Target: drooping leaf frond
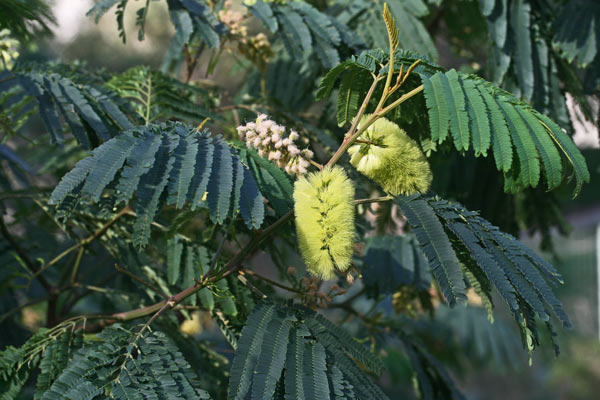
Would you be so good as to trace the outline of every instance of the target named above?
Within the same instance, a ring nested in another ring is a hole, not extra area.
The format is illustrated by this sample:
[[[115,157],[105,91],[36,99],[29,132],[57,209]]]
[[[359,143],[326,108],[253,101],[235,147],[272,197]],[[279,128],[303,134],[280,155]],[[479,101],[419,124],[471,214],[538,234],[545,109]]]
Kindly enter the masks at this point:
[[[549,324],[551,311],[567,329],[571,324],[560,302],[555,295],[551,287],[562,282],[562,278],[555,268],[509,234],[504,233],[476,213],[467,210],[459,204],[453,204],[435,197],[397,197],[396,202],[406,217],[432,266],[433,274],[450,304],[464,299],[465,287],[458,263],[471,272],[474,278],[482,281],[481,289],[494,285],[527,336],[527,328],[536,336],[535,316]],[[435,267],[443,265],[441,260],[452,260],[453,269]],[[426,217],[428,228],[423,228]],[[432,234],[432,227],[437,227]]]
[[[159,331],[138,333],[120,325],[114,325],[99,333],[95,340],[86,345],[84,349],[77,352],[73,359],[43,396],[42,400],[91,398],[108,394],[115,399],[172,398],[185,399],[211,399],[209,393],[197,387],[197,378],[194,372],[179,350],[165,334]]]
[[[35,99],[39,113],[51,136],[54,143],[62,143],[64,139],[64,132],[68,128],[79,144],[88,149],[92,148],[99,140],[107,140],[116,135],[119,131],[133,127],[132,121],[136,119],[131,115],[129,106],[115,93],[103,87],[98,78],[91,74],[84,74],[79,67],[74,69],[59,65],[28,64],[30,65],[19,65],[11,71],[15,78],[8,83],[17,83],[23,90],[18,90],[14,85],[0,86],[4,96],[26,96]]]
[[[431,268],[432,274],[440,284],[441,290],[451,306],[466,302],[466,288],[458,260],[450,241],[433,209],[423,199],[415,199],[406,202],[403,198],[398,198],[398,204],[406,217],[428,260]]]
[[[61,207],[62,202],[83,199],[87,199],[97,203],[106,189],[110,189],[119,203],[127,203],[136,192],[136,222],[134,226],[134,242],[142,248],[150,238],[150,225],[164,203],[181,208],[188,202],[192,210],[202,206],[208,208],[211,221],[221,224],[239,209],[248,228],[258,228],[262,222],[264,210],[262,206],[262,199],[256,183],[248,171],[242,166],[238,157],[221,138],[212,138],[206,130],[199,134],[196,129],[179,123],[153,124],[126,131],[95,149],[92,155],[76,164],[75,168],[65,175],[52,193],[50,203]]]
[[[266,301],[258,303],[248,318],[240,339],[232,365],[228,399],[273,399],[278,385],[282,387],[286,399],[316,398],[323,399],[331,398],[340,399],[386,399],[385,395],[355,363],[349,356],[363,363],[369,369],[378,373],[381,367],[381,362],[343,330],[321,316],[301,307],[282,307]]]
[[[158,71],[154,71],[144,66],[136,66],[119,75],[115,75],[105,85],[116,92],[123,98],[129,101],[136,112],[146,125],[161,119],[176,119],[197,124],[209,117],[213,119],[219,118],[207,110],[211,105],[208,99],[208,92],[200,88],[185,84],[180,81]]]

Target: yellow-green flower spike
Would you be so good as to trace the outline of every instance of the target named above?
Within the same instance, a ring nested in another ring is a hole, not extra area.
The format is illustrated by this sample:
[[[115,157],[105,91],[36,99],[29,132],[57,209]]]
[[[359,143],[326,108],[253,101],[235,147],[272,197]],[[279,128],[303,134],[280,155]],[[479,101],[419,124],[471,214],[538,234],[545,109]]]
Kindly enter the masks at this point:
[[[294,206],[296,226],[300,250],[309,271],[314,275],[326,280],[331,279],[335,276],[335,269],[345,271],[350,267],[353,253],[354,227],[354,186],[342,168],[338,167],[328,168],[316,173],[310,173],[304,177],[300,177],[295,183],[294,196]]]
[[[355,144],[348,149],[351,159],[351,163],[357,170],[377,183],[388,193],[394,195],[408,195],[427,192],[431,186],[432,176],[429,164],[417,143],[412,139],[396,124],[384,118],[380,118],[367,128],[358,139],[362,142]],[[366,115],[361,120],[361,125],[370,116]]]

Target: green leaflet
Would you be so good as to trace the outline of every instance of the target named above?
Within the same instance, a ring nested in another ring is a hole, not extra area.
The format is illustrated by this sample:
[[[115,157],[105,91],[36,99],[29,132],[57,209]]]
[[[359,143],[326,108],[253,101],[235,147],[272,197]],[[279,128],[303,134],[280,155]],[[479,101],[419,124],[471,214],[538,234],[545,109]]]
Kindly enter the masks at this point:
[[[328,384],[326,358],[325,348],[319,343],[312,344],[307,342],[304,349],[304,370],[309,372],[303,376],[303,387],[305,391],[305,397],[312,399],[324,399],[329,397],[330,389]]]
[[[261,194],[254,179],[225,142],[220,138],[212,139],[207,131],[199,133],[193,128],[177,123],[153,124],[127,131],[96,148],[91,156],[80,161],[75,168],[63,177],[52,194],[50,201],[61,209],[67,201],[85,199],[95,202],[99,200],[107,188],[115,185],[117,202],[128,202],[136,192],[136,211],[137,217],[134,227],[134,240],[139,247],[144,247],[150,236],[150,225],[165,202],[174,204],[179,208],[190,202],[192,210],[200,206],[208,207],[210,216],[214,222],[222,223],[239,209],[246,225],[251,229],[257,229],[262,223],[264,212]]]
[[[534,70],[532,56],[532,40],[530,32],[530,22],[531,8],[529,4],[526,0],[514,0],[510,2],[510,11],[511,25],[516,29],[514,33],[516,45],[515,59],[519,61],[516,64],[518,81],[520,87],[523,92],[524,97],[531,98],[533,94],[534,76]]]
[[[559,186],[562,180],[562,165],[559,153],[553,143],[551,138],[547,133],[545,129],[540,123],[532,112],[516,105],[515,109],[519,114],[526,125],[538,152],[541,160],[547,182],[548,190],[551,190]]]
[[[236,354],[232,363],[229,382],[228,399],[240,400],[245,398],[250,387],[254,369],[256,367],[261,349],[261,344],[268,325],[275,313],[275,305],[263,302],[257,305],[250,316],[243,330],[236,350]]]
[[[210,217],[213,222],[222,224],[229,212],[231,195],[233,186],[233,168],[232,166],[233,160],[231,152],[227,144],[222,141],[218,141],[215,145],[213,160],[212,171],[208,184],[207,191],[207,200],[210,212]],[[213,171],[219,171],[218,175]]]
[[[497,170],[505,172],[510,171],[513,163],[513,156],[512,143],[508,129],[501,110],[491,94],[483,84],[478,83],[476,87],[484,100],[489,114],[491,142],[492,149],[496,164]]]
[[[469,126],[471,134],[473,149],[476,157],[483,155],[485,158],[490,145],[490,123],[488,117],[488,111],[481,95],[477,89],[474,81],[469,79],[465,80],[461,80],[461,84],[464,89],[464,93],[466,97],[466,108],[469,118]]]
[[[441,73],[433,75],[429,80],[426,76],[421,76],[423,81],[426,104],[429,111],[429,118],[431,130],[431,137],[434,142],[442,143],[446,139],[448,132],[448,122],[449,118],[447,104],[444,98],[444,88],[442,82]]]
[[[575,176],[576,186],[572,196],[575,197],[579,194],[581,187],[584,182],[589,182],[590,176],[585,160],[583,156],[577,147],[573,142],[562,130],[559,126],[547,117],[539,113],[535,113],[537,117],[544,126],[549,134],[566,157],[571,165]]]
[[[501,109],[505,117],[509,131],[519,159],[519,173],[517,182],[519,186],[528,187],[526,186],[536,187],[540,177],[540,167],[538,159],[539,156],[532,139],[529,134],[524,122],[514,108],[508,102],[501,98],[497,98],[497,102]]]
[[[450,305],[463,304],[466,300],[466,288],[456,255],[446,234],[441,223],[429,205],[423,199],[407,197],[397,197],[396,202],[407,219],[421,246],[423,251],[429,260],[433,275],[439,283],[442,291]]]
[[[180,236],[176,235],[168,241],[167,246],[167,274],[168,282],[172,285],[176,283],[180,276],[181,258],[183,253],[184,245],[182,240]]]
[[[275,392],[275,386],[282,373],[286,356],[286,351],[289,340],[289,333],[292,326],[292,321],[289,316],[284,315],[276,318],[270,321],[267,330],[269,333],[269,340],[264,341],[264,346],[262,346],[253,381],[251,398],[258,400],[272,398]],[[322,397],[313,397],[317,399]]]
[[[443,84],[446,102],[448,103],[448,108],[449,112],[451,132],[454,140],[455,146],[458,150],[468,150],[470,141],[468,117],[465,108],[465,99],[458,80],[458,75],[453,68],[444,74],[440,73],[440,77]]]
[[[170,154],[176,147],[180,138],[176,135],[172,141],[167,137],[163,136],[161,145],[157,153],[155,161],[152,167],[146,174],[141,177],[137,191],[136,211],[137,217],[134,226],[134,241],[138,248],[144,247],[148,242],[150,238],[151,224],[159,210],[162,206],[164,201],[162,194],[167,185],[170,172],[173,166],[175,160]]]

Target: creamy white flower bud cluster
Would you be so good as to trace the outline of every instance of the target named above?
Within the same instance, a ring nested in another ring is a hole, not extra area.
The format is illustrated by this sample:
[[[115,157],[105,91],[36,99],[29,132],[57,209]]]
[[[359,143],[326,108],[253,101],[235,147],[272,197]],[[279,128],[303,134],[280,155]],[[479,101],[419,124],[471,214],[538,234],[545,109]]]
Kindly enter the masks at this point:
[[[311,150],[307,149],[300,150],[295,142],[300,138],[299,134],[294,130],[290,130],[290,134],[286,136],[286,128],[269,119],[266,114],[260,114],[254,122],[249,122],[242,126],[237,127],[237,131],[240,139],[245,142],[247,147],[256,149],[259,155],[275,163],[278,167],[283,168],[289,175],[303,175],[306,173],[314,154]]]

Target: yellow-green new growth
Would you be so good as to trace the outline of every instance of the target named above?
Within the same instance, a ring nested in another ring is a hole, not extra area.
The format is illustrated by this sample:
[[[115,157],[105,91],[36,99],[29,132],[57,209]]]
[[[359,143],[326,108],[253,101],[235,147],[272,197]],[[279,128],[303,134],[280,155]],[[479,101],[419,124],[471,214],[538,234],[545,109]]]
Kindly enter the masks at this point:
[[[294,208],[299,247],[308,269],[313,274],[323,279],[330,279],[334,277],[334,268],[344,272],[350,267],[353,251],[354,227],[354,186],[341,167],[328,167],[317,173],[310,173],[305,177],[301,177],[295,182],[294,197],[295,204]]]
[[[408,195],[427,192],[432,182],[432,176],[429,164],[417,143],[413,140],[396,124],[384,118],[380,118],[367,128],[358,139],[359,142],[350,147],[348,151],[351,157],[351,164],[360,172],[376,182],[387,192],[393,195]],[[365,122],[369,115],[364,115],[359,125]]]

